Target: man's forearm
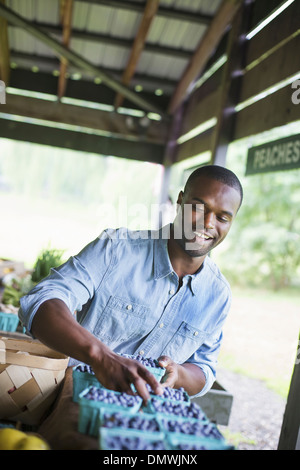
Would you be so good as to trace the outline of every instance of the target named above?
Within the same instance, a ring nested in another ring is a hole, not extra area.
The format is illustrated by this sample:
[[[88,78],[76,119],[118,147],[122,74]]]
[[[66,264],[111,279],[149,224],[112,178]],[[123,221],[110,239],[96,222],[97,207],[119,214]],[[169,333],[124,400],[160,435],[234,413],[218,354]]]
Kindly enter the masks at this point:
[[[190,396],[198,394],[202,390],[206,383],[206,379],[204,374],[202,370],[197,365],[188,363],[183,363],[185,364],[180,365],[178,369],[178,381],[175,385],[175,389],[176,388],[183,386],[186,391]]]
[[[32,332],[35,337],[51,348],[87,364],[90,364],[95,356],[99,356],[104,345],[85,329],[79,325],[64,302],[58,299],[51,299],[41,304],[32,322]]]

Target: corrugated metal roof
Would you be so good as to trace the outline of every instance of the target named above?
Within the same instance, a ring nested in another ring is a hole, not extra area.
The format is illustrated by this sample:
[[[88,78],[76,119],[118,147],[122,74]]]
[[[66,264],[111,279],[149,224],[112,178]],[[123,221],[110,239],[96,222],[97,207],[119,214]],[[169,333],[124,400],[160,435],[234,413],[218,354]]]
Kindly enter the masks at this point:
[[[159,87],[165,94],[170,95],[186,68],[192,54],[208,27],[207,21],[196,21],[197,15],[214,15],[222,0],[160,0],[158,11],[148,32],[145,47],[136,66],[130,86],[133,87],[142,79],[144,89],[150,89]],[[123,3],[91,0],[83,1],[74,0],[73,6],[71,38],[69,48],[103,70],[115,74],[120,80],[126,67],[134,41],[139,27],[146,1],[142,0],[124,0]],[[9,40],[12,62],[21,69],[26,68],[30,69],[34,66],[41,72],[50,73],[57,70],[59,57],[50,47],[44,44],[27,32],[9,24]],[[55,38],[61,41],[61,13],[59,0],[25,0],[7,0],[6,5],[23,17],[41,27]],[[190,13],[194,16],[188,18],[171,17],[176,13]],[[82,70],[83,79],[94,79],[92,75]],[[118,44],[113,44],[111,40],[118,40]],[[70,65],[71,70],[78,69]],[[18,68],[14,70],[14,76],[17,72]]]

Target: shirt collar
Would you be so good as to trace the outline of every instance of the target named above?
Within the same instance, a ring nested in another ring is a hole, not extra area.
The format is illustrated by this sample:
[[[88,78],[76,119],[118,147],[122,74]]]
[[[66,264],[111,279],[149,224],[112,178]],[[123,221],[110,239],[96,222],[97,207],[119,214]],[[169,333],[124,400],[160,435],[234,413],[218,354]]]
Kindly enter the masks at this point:
[[[170,231],[171,223],[161,228],[157,233],[157,237],[154,241],[154,276],[155,280],[165,277],[169,275],[173,272],[173,268],[171,264],[168,252],[168,240],[170,235]]]
[[[155,280],[166,277],[174,272],[169,256],[168,251],[168,241],[170,234],[170,230],[171,224],[169,224],[157,231],[157,237],[154,241],[154,276]],[[187,280],[187,284],[190,288],[193,294],[196,295],[200,290],[199,288],[203,278],[203,272],[206,264],[205,259],[202,265],[198,272],[192,275],[188,275],[189,279]]]

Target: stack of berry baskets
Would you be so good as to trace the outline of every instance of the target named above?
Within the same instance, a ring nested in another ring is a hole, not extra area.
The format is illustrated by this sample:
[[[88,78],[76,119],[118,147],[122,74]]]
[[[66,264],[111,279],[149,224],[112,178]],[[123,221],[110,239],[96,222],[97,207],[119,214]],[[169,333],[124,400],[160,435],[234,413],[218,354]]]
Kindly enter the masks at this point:
[[[79,398],[79,394],[88,387],[93,385],[101,388],[102,386],[95,376],[94,372],[90,366],[83,363],[81,363],[73,367],[72,377],[73,375],[73,402],[78,403]]]
[[[141,407],[142,402],[142,398],[136,395],[131,395],[121,392],[117,392],[96,386],[92,385],[79,394],[79,412],[78,431],[82,433],[97,437],[98,435],[100,409],[104,408],[112,411],[116,411],[122,409],[126,409],[132,413],[138,412]]]
[[[123,410],[117,411],[111,411],[104,408],[100,409],[99,424],[99,448],[103,450],[164,450],[169,449],[165,440],[165,434],[162,430],[159,422],[155,416],[140,412],[132,413]]]

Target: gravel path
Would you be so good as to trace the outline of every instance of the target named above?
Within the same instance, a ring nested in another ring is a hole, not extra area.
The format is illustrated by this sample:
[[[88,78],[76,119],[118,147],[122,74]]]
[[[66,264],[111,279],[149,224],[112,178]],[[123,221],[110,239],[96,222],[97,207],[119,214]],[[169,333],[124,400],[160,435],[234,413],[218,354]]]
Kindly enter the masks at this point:
[[[286,400],[281,397],[271,390],[266,387],[262,381],[246,377],[223,369],[219,369],[217,375],[217,379],[227,391],[233,395],[233,402],[229,424],[228,426],[219,426],[220,431],[223,432],[227,440],[232,441],[238,450],[276,450],[278,443],[286,404]]]

